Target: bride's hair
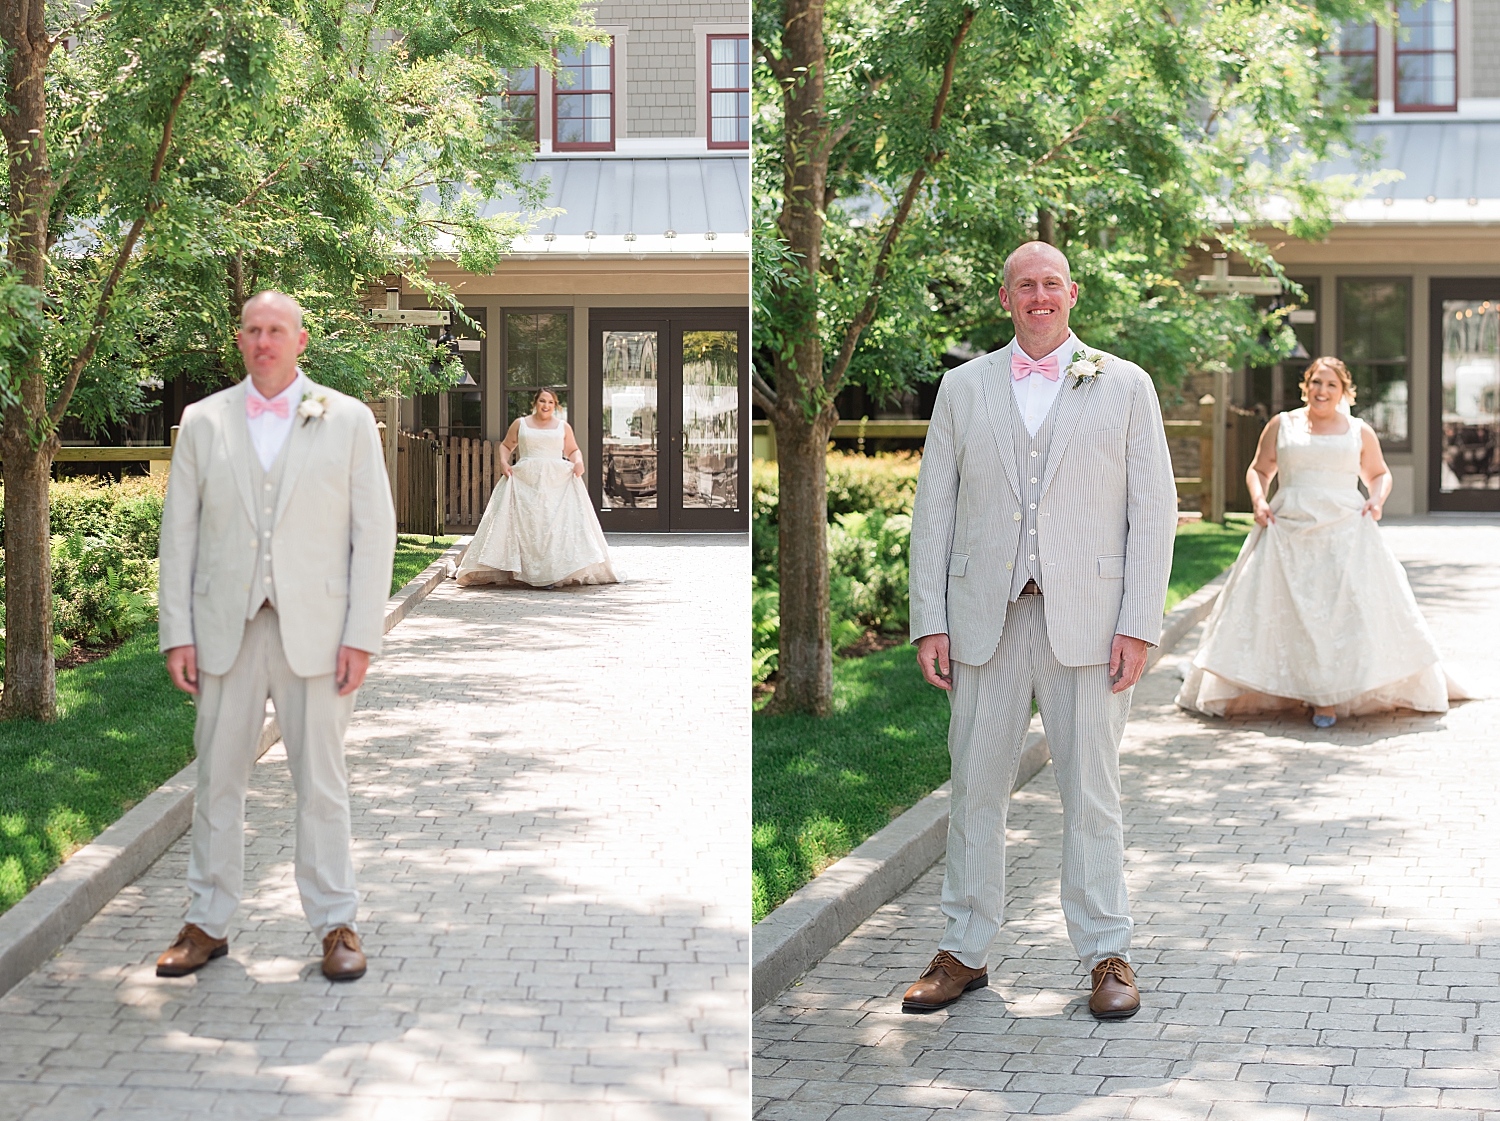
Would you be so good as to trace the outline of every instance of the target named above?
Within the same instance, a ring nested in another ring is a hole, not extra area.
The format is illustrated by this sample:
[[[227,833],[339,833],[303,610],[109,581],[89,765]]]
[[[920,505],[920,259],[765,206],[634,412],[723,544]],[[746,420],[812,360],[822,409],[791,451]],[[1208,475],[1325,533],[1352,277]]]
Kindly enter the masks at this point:
[[[1356,388],[1346,366],[1340,359],[1330,356],[1323,356],[1312,361],[1305,370],[1301,382],[1301,395],[1304,402],[1308,400],[1307,389],[1309,382],[1315,374],[1322,372],[1333,373],[1339,380],[1343,388],[1343,399],[1352,404],[1356,397]]]

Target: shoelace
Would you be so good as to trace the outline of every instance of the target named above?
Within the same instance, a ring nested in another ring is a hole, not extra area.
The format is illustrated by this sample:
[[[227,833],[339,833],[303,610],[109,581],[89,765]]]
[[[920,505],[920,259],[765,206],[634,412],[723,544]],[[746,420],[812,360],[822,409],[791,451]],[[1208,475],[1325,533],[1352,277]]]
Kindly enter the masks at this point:
[[[930,964],[928,968],[919,979],[929,976],[941,968],[949,966],[966,969],[949,951],[940,951]]]
[[[1120,958],[1109,958],[1095,968],[1102,971],[1093,985],[1094,990],[1098,989],[1109,976],[1114,976],[1124,983],[1130,984],[1129,966]]]

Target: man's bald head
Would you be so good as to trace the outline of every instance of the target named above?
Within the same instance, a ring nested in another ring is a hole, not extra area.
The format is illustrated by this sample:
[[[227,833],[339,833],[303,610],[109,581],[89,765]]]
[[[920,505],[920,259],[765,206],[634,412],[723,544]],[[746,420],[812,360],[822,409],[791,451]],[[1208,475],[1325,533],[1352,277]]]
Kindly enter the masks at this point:
[[[309,335],[302,326],[302,310],[295,300],[281,292],[266,290],[257,293],[243,304],[240,329],[236,334],[237,344],[257,391],[267,398],[271,398],[291,384],[297,378],[297,359],[305,350]]]
[[[1053,245],[1040,241],[1031,241],[1018,246],[1007,258],[1003,267],[1002,285],[1009,287],[1017,269],[1023,266],[1040,266],[1044,268],[1050,266],[1061,275],[1065,282],[1071,283],[1071,275],[1069,263],[1065,255]]]
[[[291,315],[295,330],[300,330],[303,325],[303,312],[296,300],[284,293],[274,290],[262,290],[251,297],[242,307],[241,322],[244,327],[248,317],[253,311],[262,307],[273,308],[279,312]]]

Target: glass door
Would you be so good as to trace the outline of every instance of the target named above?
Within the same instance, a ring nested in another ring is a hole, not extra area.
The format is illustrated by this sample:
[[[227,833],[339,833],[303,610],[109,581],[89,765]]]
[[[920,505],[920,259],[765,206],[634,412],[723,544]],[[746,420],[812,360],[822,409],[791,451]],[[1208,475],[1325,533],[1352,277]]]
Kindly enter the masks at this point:
[[[1432,281],[1433,348],[1431,417],[1430,509],[1437,510],[1500,511],[1500,280]]]
[[[745,531],[748,527],[748,367],[746,315],[740,310],[595,312],[590,327],[594,447],[589,475],[590,489],[604,529],[622,531]]]

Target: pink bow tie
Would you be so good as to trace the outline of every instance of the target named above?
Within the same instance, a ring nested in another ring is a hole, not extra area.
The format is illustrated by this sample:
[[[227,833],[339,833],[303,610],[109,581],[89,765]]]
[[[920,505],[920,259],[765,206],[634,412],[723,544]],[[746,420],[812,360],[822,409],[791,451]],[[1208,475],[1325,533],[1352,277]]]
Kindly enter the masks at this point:
[[[1034,360],[1017,347],[1013,350],[1011,364],[1013,380],[1021,380],[1035,373],[1039,373],[1050,381],[1057,381],[1060,376],[1060,365],[1057,356],[1053,354],[1039,360]]]
[[[275,399],[267,400],[254,395],[246,394],[246,411],[248,419],[254,419],[269,411],[282,420],[290,416],[289,403],[286,399],[279,397]]]

